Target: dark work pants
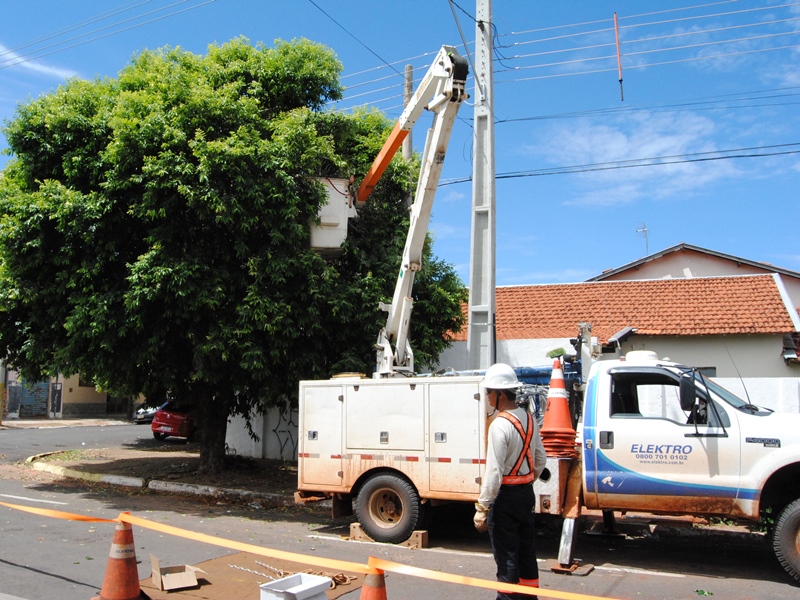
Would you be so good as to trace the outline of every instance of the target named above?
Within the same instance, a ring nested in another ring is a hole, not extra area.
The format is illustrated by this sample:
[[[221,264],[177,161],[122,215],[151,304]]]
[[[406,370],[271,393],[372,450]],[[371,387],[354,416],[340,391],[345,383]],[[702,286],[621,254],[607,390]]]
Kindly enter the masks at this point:
[[[502,485],[489,513],[488,517],[489,533],[494,557],[497,567],[497,580],[501,582],[518,583],[538,586],[539,574],[534,544],[535,530],[535,517],[533,512],[535,497],[532,484],[523,485]],[[498,591],[497,600],[520,599],[531,599],[535,596],[514,593],[506,594]]]

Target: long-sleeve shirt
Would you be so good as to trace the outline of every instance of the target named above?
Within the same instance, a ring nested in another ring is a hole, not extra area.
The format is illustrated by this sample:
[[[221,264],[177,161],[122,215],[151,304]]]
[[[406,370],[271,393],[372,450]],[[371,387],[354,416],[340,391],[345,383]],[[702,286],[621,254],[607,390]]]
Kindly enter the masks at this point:
[[[489,508],[499,492],[503,476],[509,474],[523,449],[524,441],[513,424],[504,418],[496,418],[489,427],[486,462],[478,503],[485,508]],[[546,453],[535,420],[533,420],[534,431],[531,442],[531,448],[534,459],[534,468],[535,480],[540,476],[546,465]],[[516,416],[523,425],[523,429],[527,429],[527,413],[524,408],[518,407],[509,412]],[[527,461],[523,461],[519,474],[524,475],[530,472]]]

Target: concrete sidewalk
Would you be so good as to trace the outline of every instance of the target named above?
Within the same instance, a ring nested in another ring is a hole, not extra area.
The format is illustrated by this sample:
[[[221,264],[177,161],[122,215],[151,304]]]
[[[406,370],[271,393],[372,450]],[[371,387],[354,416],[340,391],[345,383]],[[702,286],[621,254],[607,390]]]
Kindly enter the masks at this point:
[[[290,507],[295,505],[294,490],[287,492],[283,487],[279,493],[264,490],[260,485],[255,490],[245,482],[240,488],[231,479],[231,473],[227,472],[228,485],[220,485],[220,481],[209,481],[207,476],[198,476],[189,481],[172,481],[163,477],[153,477],[154,473],[145,460],[138,462],[142,457],[135,450],[121,449],[112,452],[117,459],[135,463],[143,466],[123,474],[119,469],[104,469],[93,460],[79,459],[56,465],[47,458],[59,454],[64,450],[51,451],[27,457],[24,462],[34,470],[53,474],[62,477],[118,486],[153,490],[163,492],[234,499],[244,503],[273,507]],[[17,420],[3,423],[2,429],[19,429],[69,427],[131,425],[131,422],[111,419],[72,419],[70,420]],[[178,464],[187,462],[183,457],[168,458]],[[157,459],[158,454],[151,456]]]
[[[274,507],[286,507],[293,506],[295,502],[293,495],[264,492],[192,483],[179,482],[153,479],[148,480],[144,478],[84,471],[78,464],[74,468],[52,464],[38,460],[52,453],[28,457],[25,462],[31,465],[34,470],[51,473],[58,476],[125,487],[144,488],[156,491],[204,496],[237,498],[248,503],[257,503]]]

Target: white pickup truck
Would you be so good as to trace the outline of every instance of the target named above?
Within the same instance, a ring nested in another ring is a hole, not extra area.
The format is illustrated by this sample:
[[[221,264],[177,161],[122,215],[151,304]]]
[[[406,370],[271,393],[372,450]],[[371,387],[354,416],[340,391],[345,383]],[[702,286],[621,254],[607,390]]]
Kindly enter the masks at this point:
[[[559,562],[569,562],[575,523],[582,507],[607,511],[633,511],[675,515],[717,516],[757,522],[768,508],[773,517],[772,542],[777,558],[791,576],[800,581],[800,415],[775,413],[742,400],[689,367],[658,359],[652,352],[633,352],[623,360],[603,360],[593,363],[586,379],[581,421],[577,426],[578,458],[548,458],[549,480],[536,482],[537,511],[566,517]],[[479,495],[489,417],[479,376],[370,379],[349,377],[300,382],[299,495],[326,494],[332,498],[335,516],[355,512],[365,532],[375,540],[399,543],[424,526],[431,505],[446,501],[475,501]]]

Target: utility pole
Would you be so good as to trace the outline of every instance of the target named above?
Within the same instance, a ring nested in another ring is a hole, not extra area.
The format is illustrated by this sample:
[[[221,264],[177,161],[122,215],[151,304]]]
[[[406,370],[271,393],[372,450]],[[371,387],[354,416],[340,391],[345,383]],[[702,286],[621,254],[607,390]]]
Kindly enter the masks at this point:
[[[496,260],[494,120],[493,101],[492,22],[491,0],[476,0],[476,32],[474,69],[475,73],[474,114],[473,201],[471,234],[467,362],[467,369],[486,369],[495,362],[495,281]]]

